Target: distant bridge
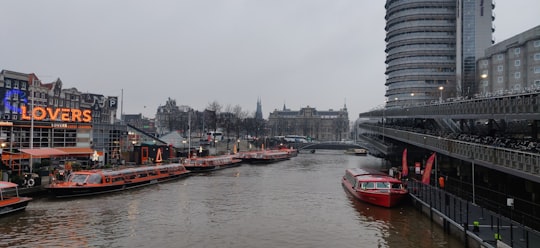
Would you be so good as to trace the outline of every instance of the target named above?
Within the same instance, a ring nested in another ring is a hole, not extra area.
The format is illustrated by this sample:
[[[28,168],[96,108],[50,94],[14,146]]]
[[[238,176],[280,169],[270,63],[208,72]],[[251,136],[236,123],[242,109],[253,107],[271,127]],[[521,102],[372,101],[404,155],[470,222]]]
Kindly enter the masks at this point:
[[[339,150],[345,150],[351,148],[362,148],[366,149],[366,145],[357,143],[346,142],[336,141],[326,141],[328,142],[306,143],[289,143],[289,145],[291,145],[295,148],[299,150],[313,150],[318,149]]]

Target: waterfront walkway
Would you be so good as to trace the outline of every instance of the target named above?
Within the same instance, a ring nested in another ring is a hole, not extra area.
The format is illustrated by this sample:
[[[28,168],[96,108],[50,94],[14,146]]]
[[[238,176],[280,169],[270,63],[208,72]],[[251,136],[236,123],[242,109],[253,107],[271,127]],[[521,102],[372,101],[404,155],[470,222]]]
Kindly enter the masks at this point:
[[[485,209],[471,202],[462,199],[442,189],[413,180],[408,182],[411,197],[416,206],[426,209],[432,220],[440,223],[446,231],[450,232],[452,227],[462,233],[464,242],[472,239],[484,247],[520,247],[518,248],[540,247],[540,233],[498,213]],[[438,215],[441,218],[433,218]]]

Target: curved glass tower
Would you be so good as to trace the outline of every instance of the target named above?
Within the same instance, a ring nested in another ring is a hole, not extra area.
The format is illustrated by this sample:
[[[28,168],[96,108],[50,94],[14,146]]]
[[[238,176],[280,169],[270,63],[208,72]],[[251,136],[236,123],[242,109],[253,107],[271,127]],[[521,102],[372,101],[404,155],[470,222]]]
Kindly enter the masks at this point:
[[[385,5],[386,11],[386,71],[386,87],[387,107],[436,102],[452,97],[463,96],[465,84],[474,84],[474,82],[466,82],[462,72],[464,65],[467,65],[467,73],[474,75],[475,68],[470,68],[471,62],[482,56],[485,49],[491,45],[492,20],[491,11],[494,6],[487,0],[484,8],[484,0],[387,0]],[[461,9],[466,9],[466,15],[462,14]],[[468,49],[465,56],[463,52],[464,48]]]

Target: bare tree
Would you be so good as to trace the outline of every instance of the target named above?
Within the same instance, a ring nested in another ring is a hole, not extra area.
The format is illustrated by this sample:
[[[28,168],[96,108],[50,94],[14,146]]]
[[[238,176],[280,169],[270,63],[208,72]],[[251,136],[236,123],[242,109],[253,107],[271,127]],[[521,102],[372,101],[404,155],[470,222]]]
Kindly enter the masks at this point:
[[[209,122],[209,126],[213,128],[214,131],[217,131],[217,124],[218,120],[217,119],[217,115],[221,112],[222,106],[218,102],[214,100],[213,102],[209,103],[206,109],[207,114],[206,117],[208,118]]]
[[[232,110],[232,112],[234,116],[234,127],[236,132],[236,136],[238,140],[240,137],[240,133],[242,126],[242,120],[244,120],[247,116],[248,115],[246,111],[243,111],[240,105],[235,105]]]
[[[219,114],[220,113],[222,108],[224,107],[215,100],[214,101],[208,104],[206,109],[208,109],[208,110],[216,112],[216,114]]]

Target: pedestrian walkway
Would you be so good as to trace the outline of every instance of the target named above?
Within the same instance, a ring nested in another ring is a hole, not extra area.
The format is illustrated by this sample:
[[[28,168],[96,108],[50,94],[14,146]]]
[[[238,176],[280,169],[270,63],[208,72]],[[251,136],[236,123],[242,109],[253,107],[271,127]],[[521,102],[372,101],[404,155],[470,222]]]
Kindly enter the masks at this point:
[[[452,224],[463,232],[464,236],[474,240],[486,247],[514,247],[519,248],[540,247],[540,232],[524,226],[516,221],[501,215],[501,214],[483,208],[471,202],[462,199],[442,189],[421,183],[415,180],[408,182],[409,191],[414,201],[420,202],[434,214],[440,215],[445,220],[444,223]],[[444,225],[443,228],[448,229]]]

